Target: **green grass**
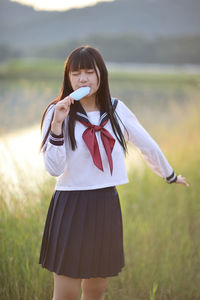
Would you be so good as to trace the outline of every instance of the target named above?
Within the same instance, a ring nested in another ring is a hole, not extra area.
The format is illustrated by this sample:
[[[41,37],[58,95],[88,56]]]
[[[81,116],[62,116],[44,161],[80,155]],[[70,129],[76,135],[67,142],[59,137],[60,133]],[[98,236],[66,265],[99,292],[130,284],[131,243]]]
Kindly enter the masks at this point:
[[[0,131],[0,135],[7,132],[21,128],[27,128],[41,121],[42,113],[49,102],[56,98],[59,94],[62,83],[63,65],[63,61],[47,60],[12,60],[0,66],[0,116],[1,122]],[[129,71],[122,69],[122,71],[114,70],[109,72],[109,78],[111,95],[122,100],[131,107],[138,117],[147,128],[151,127],[151,123],[155,115],[160,118],[159,122],[169,118],[165,111],[170,109],[171,104],[176,103],[181,106],[189,100],[199,96],[200,78],[200,74],[174,73],[154,73]]]
[[[112,93],[127,103],[161,146],[168,159],[176,171],[186,176],[190,184],[190,189],[177,185],[168,185],[144,165],[142,171],[135,166],[131,168],[129,173],[130,183],[118,188],[120,194],[124,228],[125,267],[118,277],[112,278],[106,294],[105,300],[200,300],[200,237],[199,233],[200,223],[200,186],[199,156],[200,146],[199,132],[200,128],[199,110],[199,75],[177,74],[157,74],[122,72],[115,71],[110,73],[111,87]],[[20,181],[18,193],[0,167],[1,184],[0,188],[0,300],[48,300],[52,298],[53,283],[52,274],[38,266],[39,254],[44,224],[50,200],[55,184],[55,180],[41,173],[34,179],[32,174],[29,178],[19,168],[17,175]],[[0,108],[1,112],[2,132],[24,125],[28,126],[41,118],[42,107],[58,94],[63,68],[63,62],[54,61],[14,61],[0,67],[1,91]],[[31,185],[31,180],[36,181],[35,185]]]
[[[175,184],[169,185],[153,173],[144,165],[142,172],[134,165],[129,173],[130,183],[118,188],[120,194],[124,229],[125,267],[118,277],[112,278],[105,296],[106,300],[200,300],[200,236],[199,232],[200,224],[200,185],[199,156],[200,148],[199,131],[200,127],[199,112],[200,105],[197,100],[180,107],[177,115],[176,105],[173,116],[176,120],[173,130],[163,127],[160,122],[154,129],[158,132],[158,140],[168,159],[176,171],[186,176],[190,184],[190,188]],[[20,185],[24,191],[23,195],[10,190],[8,195],[6,192],[9,182],[4,182],[4,177],[1,173],[0,214],[0,300],[47,300],[52,299],[53,282],[51,273],[41,268],[38,264],[39,254],[44,224],[52,192],[56,181],[48,176],[42,179],[34,191],[26,183],[26,179],[19,170]]]
[[[33,60],[28,59],[28,60],[23,59],[23,60],[17,59],[19,60],[11,60],[7,62],[0,66],[0,78],[3,79],[12,79],[23,78],[28,79],[26,78],[33,79],[42,79],[46,78],[49,79],[54,78],[52,79],[59,78],[59,79],[62,77],[64,69],[64,62],[62,61],[56,60],[44,60],[46,59],[41,60],[37,59],[37,60],[33,59]]]
[[[152,72],[154,71],[149,72],[143,71],[139,72],[135,71],[136,72],[132,71],[129,72],[125,70],[121,70],[123,71],[111,71],[110,78],[112,80],[122,82],[120,81],[140,82],[138,83],[145,82],[152,82],[156,84],[164,83],[165,84],[169,84],[169,82],[173,84],[182,83],[191,83],[195,85],[200,83],[200,75],[198,74],[189,74],[182,72],[179,71],[175,72],[164,73],[160,72]]]
[[[14,60],[10,60],[0,65],[0,79],[14,79],[18,78],[41,79],[62,79],[64,68],[64,60],[44,59],[16,59]],[[200,84],[200,75],[195,73],[191,74],[179,71],[159,72],[154,72],[138,71],[122,69],[115,69],[115,70],[111,68],[110,72],[110,80],[115,81],[126,81],[149,82],[159,83],[164,81],[166,83],[181,83],[189,82],[193,84]]]

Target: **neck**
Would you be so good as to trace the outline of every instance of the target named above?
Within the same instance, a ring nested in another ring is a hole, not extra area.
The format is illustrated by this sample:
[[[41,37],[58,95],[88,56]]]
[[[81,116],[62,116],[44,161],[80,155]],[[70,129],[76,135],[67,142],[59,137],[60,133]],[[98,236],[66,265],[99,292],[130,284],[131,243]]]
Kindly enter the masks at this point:
[[[84,98],[80,100],[80,102],[82,106],[86,112],[95,111],[99,110],[99,108],[96,103],[95,96],[90,96],[92,97],[84,97]]]

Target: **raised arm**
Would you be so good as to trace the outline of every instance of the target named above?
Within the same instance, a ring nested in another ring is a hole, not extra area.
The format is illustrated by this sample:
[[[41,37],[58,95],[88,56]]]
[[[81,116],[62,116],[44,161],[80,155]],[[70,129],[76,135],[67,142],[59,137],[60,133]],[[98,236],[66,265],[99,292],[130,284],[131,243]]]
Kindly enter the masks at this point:
[[[64,141],[64,136],[62,131],[59,135],[56,134],[51,130],[44,145],[42,150],[45,168],[52,176],[60,176],[64,171],[64,170],[66,163],[66,151]],[[43,125],[42,136],[43,139],[51,123],[55,105],[52,105],[48,110],[45,117]]]

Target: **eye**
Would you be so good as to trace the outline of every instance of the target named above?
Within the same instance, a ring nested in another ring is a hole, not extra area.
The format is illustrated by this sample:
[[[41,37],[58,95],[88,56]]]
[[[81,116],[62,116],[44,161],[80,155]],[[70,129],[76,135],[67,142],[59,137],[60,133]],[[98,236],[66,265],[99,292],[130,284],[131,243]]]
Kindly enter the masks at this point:
[[[75,76],[79,75],[80,72],[78,71],[73,71],[72,70],[71,75]]]
[[[89,69],[88,68],[87,73],[94,73],[94,69]]]

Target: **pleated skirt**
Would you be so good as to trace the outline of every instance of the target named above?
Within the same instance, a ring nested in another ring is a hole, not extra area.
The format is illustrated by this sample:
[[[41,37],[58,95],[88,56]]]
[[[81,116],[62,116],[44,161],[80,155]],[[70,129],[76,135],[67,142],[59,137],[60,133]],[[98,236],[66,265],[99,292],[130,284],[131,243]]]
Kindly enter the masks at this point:
[[[41,247],[39,262],[43,267],[59,275],[63,275],[75,278],[87,278],[117,276],[124,265],[123,231],[121,211],[118,193],[115,187],[109,187],[95,190],[77,191],[55,191],[52,197],[49,208],[45,224]]]

